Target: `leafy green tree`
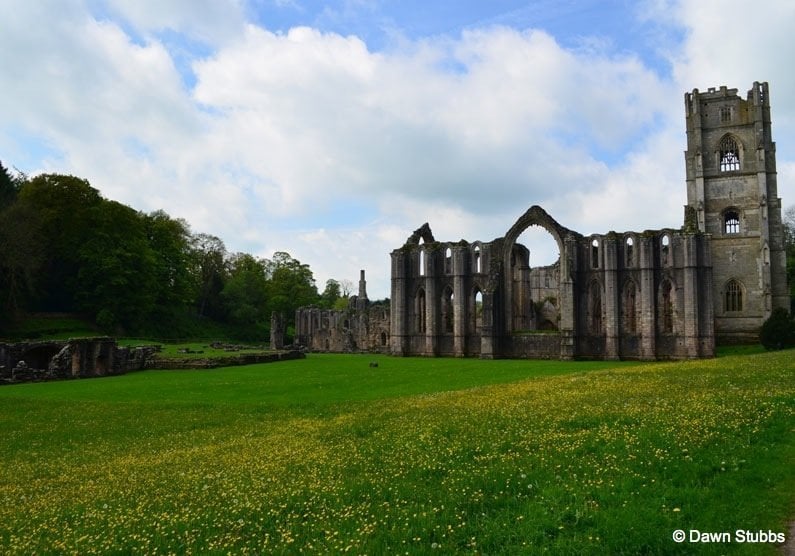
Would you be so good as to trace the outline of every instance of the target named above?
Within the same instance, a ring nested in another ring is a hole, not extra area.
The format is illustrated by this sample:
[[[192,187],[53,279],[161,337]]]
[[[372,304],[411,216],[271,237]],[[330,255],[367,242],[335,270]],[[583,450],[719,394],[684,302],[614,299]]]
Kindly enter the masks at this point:
[[[295,310],[299,307],[317,303],[319,298],[314,278],[310,267],[293,258],[287,252],[276,252],[268,265],[269,282],[268,287],[268,313],[275,311],[284,315],[287,327],[295,325]]]
[[[2,161],[0,161],[0,211],[10,206],[16,198],[21,180],[15,177],[3,166]]]
[[[338,301],[342,298],[341,285],[336,279],[328,279],[324,290],[320,295],[319,303],[321,307],[330,309],[335,307]]]
[[[191,237],[189,225],[185,220],[172,218],[161,209],[143,217],[148,242],[152,251],[155,277],[154,289],[155,297],[154,318],[165,317],[176,312],[184,312],[198,295],[191,274]]]
[[[783,219],[786,256],[787,270],[787,277],[790,290],[791,310],[795,310],[795,204],[786,209]]]
[[[267,298],[268,280],[266,274],[266,261],[259,260],[248,254],[238,253],[229,260],[229,276],[221,293],[226,306],[230,321],[235,324],[249,326],[264,325],[269,317],[267,310]]]
[[[795,346],[795,321],[785,309],[779,307],[773,310],[772,314],[763,324],[760,330],[760,343],[768,350],[773,350],[782,349]]]
[[[36,279],[43,264],[45,243],[41,230],[39,215],[29,207],[18,203],[13,203],[0,211],[0,321],[7,323],[25,310],[36,295]]]
[[[195,301],[197,311],[200,317],[206,316],[218,320],[224,320],[226,316],[225,308],[221,295],[228,275],[227,260],[226,262],[227,252],[224,243],[218,237],[207,234],[200,233],[191,236],[191,275],[197,295]]]
[[[104,201],[95,207],[90,219],[95,226],[90,235],[78,249],[79,259],[78,282],[76,297],[79,309],[94,315],[97,323],[106,330],[139,330],[145,327],[155,306],[157,287],[156,258],[147,238],[145,217],[128,206],[112,201]]]
[[[88,181],[76,177],[56,174],[41,174],[24,183],[18,193],[17,202],[27,214],[36,213],[44,245],[41,254],[43,258],[36,286],[39,292],[37,307],[43,310],[56,311],[73,311],[78,309],[76,295],[78,288],[78,274],[81,263],[81,249],[97,228],[98,208],[103,200],[98,191],[92,188]]]

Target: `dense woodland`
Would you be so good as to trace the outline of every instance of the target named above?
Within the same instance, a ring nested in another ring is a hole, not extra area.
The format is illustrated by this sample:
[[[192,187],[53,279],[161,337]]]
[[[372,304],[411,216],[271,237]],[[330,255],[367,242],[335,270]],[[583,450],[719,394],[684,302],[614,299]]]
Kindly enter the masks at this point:
[[[67,175],[45,174],[31,178],[8,170],[0,162],[0,331],[31,313],[78,313],[93,321],[105,333],[164,338],[203,337],[220,332],[230,337],[261,340],[267,338],[272,310],[283,313],[290,328],[296,307],[313,303],[327,308],[345,306],[350,282],[330,280],[319,294],[311,269],[285,252],[277,252],[271,260],[258,258],[246,253],[229,253],[220,237],[192,231],[186,221],[173,218],[161,210],[147,214],[103,197],[86,180]]]
[[[246,253],[228,253],[221,238],[191,231],[187,221],[173,218],[161,210],[147,214],[103,197],[86,180],[67,175],[45,174],[31,178],[8,170],[0,162],[0,330],[31,312],[80,313],[95,322],[98,328],[106,333],[171,338],[203,337],[217,332],[217,324],[226,335],[243,339],[266,339],[272,310],[284,314],[289,332],[296,307],[313,304],[328,308],[345,307],[351,286],[349,281],[328,280],[322,293],[318,292],[311,269],[285,252],[277,252],[271,260],[258,258]],[[787,265],[791,296],[795,300],[795,205],[784,212],[787,243]]]

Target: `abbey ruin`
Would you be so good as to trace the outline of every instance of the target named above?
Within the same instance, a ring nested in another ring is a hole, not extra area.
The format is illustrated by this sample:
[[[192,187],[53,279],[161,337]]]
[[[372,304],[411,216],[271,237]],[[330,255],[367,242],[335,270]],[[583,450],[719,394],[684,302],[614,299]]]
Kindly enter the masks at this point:
[[[437,241],[428,223],[420,227],[391,256],[391,294],[389,308],[370,304],[362,270],[359,292],[344,311],[324,311],[309,306],[296,311],[296,342],[316,351],[375,351],[397,355],[474,356],[485,358],[527,358],[676,359],[713,357],[716,342],[756,342],[759,326],[776,307],[789,307],[781,207],[776,180],[775,145],[772,139],[768,83],[754,83],[745,100],[724,86],[685,94],[687,145],[685,153],[687,198],[683,225],[676,228],[583,235],[560,224],[539,206],[532,206],[500,237],[490,241]],[[530,251],[516,240],[530,226],[539,226],[552,236],[558,247],[559,258],[552,266],[530,267]]]

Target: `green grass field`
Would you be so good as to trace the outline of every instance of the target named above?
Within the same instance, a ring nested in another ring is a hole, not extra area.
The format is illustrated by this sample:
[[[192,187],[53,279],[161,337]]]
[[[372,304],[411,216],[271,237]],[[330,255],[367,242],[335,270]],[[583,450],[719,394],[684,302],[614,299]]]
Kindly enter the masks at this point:
[[[785,532],[795,513],[795,351],[719,357],[708,361],[645,364],[605,362],[490,361],[311,354],[306,360],[203,371],[150,371],[109,378],[0,387],[0,553],[219,553],[349,553],[620,554],[714,553],[777,554],[774,544],[676,544],[672,539],[673,530]]]

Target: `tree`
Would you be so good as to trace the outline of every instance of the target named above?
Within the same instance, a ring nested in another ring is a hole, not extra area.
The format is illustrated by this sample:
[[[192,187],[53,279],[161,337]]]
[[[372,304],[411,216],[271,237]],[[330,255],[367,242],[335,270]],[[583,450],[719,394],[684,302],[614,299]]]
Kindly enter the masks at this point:
[[[763,324],[760,330],[760,343],[768,350],[773,350],[782,349],[795,346],[795,322],[784,308],[779,307],[774,309],[771,315]]]
[[[185,220],[172,218],[161,209],[143,217],[147,239],[154,258],[155,288],[155,314],[164,316],[186,309],[197,297],[195,283],[191,278],[191,238],[189,225]]]
[[[787,278],[790,290],[791,309],[795,309],[795,204],[784,211],[783,221],[786,257]]]
[[[342,298],[341,291],[341,285],[336,279],[328,279],[324,290],[320,295],[320,303],[321,307],[328,309],[334,308],[336,305],[338,300]]]
[[[191,236],[191,274],[197,296],[195,300],[197,311],[200,316],[207,316],[217,320],[223,320],[226,315],[221,295],[228,273],[226,258],[227,254],[225,245],[218,237],[201,233]]]
[[[141,329],[145,327],[155,306],[157,277],[154,252],[150,246],[146,233],[145,217],[128,206],[112,201],[103,201],[94,210],[89,219],[95,224],[92,232],[78,249],[79,260],[78,279],[75,295],[79,310],[92,314],[99,325],[108,331],[122,329]]]
[[[3,165],[0,160],[0,211],[10,206],[15,200],[22,181],[20,178],[12,176],[12,175]]]
[[[0,211],[0,319],[9,320],[24,311],[37,294],[36,281],[44,260],[43,252],[46,244],[41,232],[41,224],[38,214],[29,207],[18,203],[14,203]]]
[[[97,210],[103,200],[98,191],[92,188],[88,181],[76,177],[56,174],[41,174],[24,183],[19,191],[16,201],[28,215],[36,213],[44,246],[41,252],[43,258],[36,286],[39,292],[37,305],[41,310],[56,311],[73,311],[78,308],[75,295],[78,288],[78,272],[80,268],[80,250],[93,234],[97,226],[97,217],[102,213]]]
[[[259,260],[248,254],[238,253],[229,260],[229,276],[221,292],[230,320],[235,324],[247,326],[253,326],[266,324],[268,318],[267,307],[267,292],[268,284],[265,261]]]
[[[269,312],[275,311],[284,315],[287,326],[294,326],[295,312],[298,307],[317,303],[319,297],[312,272],[308,265],[301,263],[285,252],[277,252],[267,266],[269,276],[268,299]]]

